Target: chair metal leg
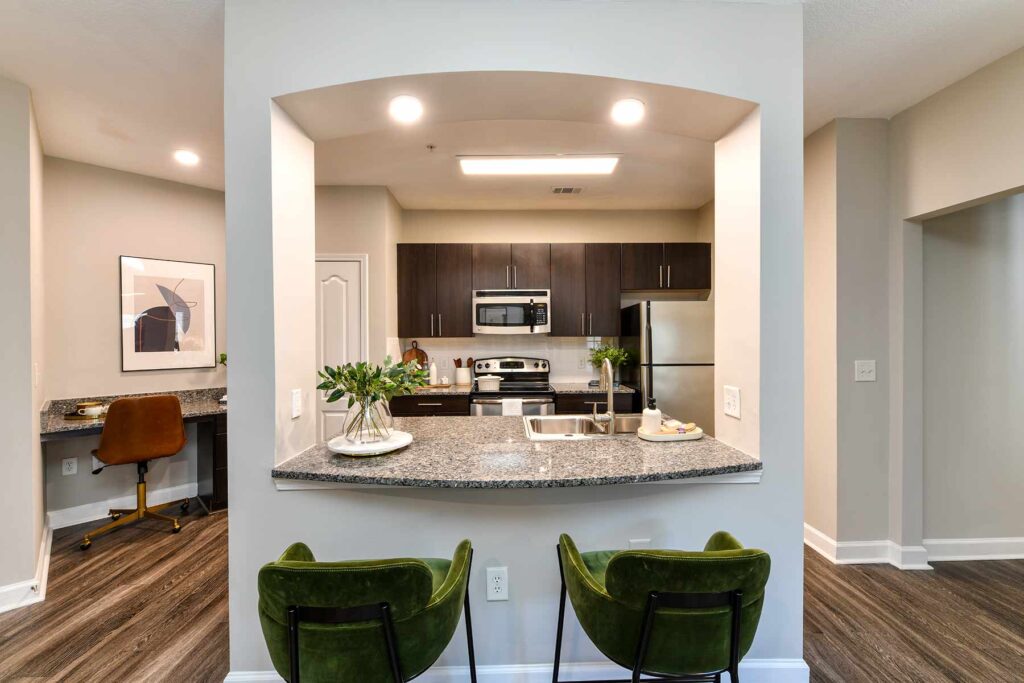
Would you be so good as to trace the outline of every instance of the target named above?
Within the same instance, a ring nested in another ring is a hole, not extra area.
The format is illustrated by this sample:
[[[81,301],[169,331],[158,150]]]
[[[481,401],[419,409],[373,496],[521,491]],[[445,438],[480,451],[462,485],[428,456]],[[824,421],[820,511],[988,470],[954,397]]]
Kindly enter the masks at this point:
[[[299,683],[300,679],[299,658],[299,636],[298,631],[299,623],[298,608],[294,606],[288,608],[287,612],[289,639],[289,654],[290,670],[289,683]]]
[[[147,519],[153,519],[172,524],[172,533],[177,533],[181,527],[178,519],[174,517],[157,513],[150,508],[143,511],[143,517]]]
[[[646,656],[650,635],[652,628],[658,600],[658,594],[653,592],[649,594],[644,619],[640,641],[639,640],[634,666],[632,672],[632,683],[639,683],[643,662]]]
[[[394,628],[390,613],[390,607],[386,602],[380,607],[386,646],[388,654],[391,671],[395,683],[405,683],[401,673],[397,650]]]
[[[473,637],[469,591],[469,580],[467,577],[467,587],[464,599],[464,608],[466,632],[471,683],[477,683],[477,677],[475,659],[475,653]],[[472,565],[473,552],[471,548],[469,558],[469,563],[467,569],[467,575],[469,575]]]
[[[559,610],[556,637],[556,641],[553,666],[552,683],[558,683],[562,639],[566,598],[566,589],[560,551],[560,544],[556,545],[561,585],[560,592]]]

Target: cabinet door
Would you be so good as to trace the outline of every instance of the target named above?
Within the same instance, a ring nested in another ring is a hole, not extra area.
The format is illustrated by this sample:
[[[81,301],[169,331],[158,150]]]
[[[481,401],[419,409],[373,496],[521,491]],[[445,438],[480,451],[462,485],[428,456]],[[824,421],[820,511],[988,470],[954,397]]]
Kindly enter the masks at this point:
[[[584,244],[551,244],[550,248],[551,296],[551,336],[586,336],[586,256]]]
[[[620,303],[621,299],[620,276],[620,244],[586,244],[586,275],[587,331],[588,336],[620,336]]]
[[[535,244],[521,243],[511,245],[512,284],[515,289],[550,289],[551,285],[550,272],[551,264],[549,244]]]
[[[711,289],[711,245],[707,243],[665,243],[665,256],[666,274],[665,287],[672,289]]]
[[[511,259],[510,244],[473,244],[473,289],[502,289],[511,288]]]
[[[664,283],[663,256],[663,245],[647,243],[625,243],[621,245],[622,270],[622,290],[649,290],[662,288]]]
[[[473,253],[471,244],[437,244],[436,249],[436,300],[437,318],[435,335],[441,337],[472,337],[472,293]]]
[[[397,255],[398,329],[398,336],[404,338],[427,337],[432,336],[432,328],[436,328],[436,287],[435,264],[436,249],[434,244],[399,244]]]

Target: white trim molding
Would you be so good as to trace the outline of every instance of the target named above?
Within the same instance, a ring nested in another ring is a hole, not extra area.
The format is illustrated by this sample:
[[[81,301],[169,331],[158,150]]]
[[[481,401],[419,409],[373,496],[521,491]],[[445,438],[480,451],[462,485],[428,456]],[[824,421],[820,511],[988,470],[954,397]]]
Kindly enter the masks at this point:
[[[869,564],[886,563],[905,570],[927,570],[932,568],[928,565],[929,557],[928,551],[922,546],[899,546],[890,540],[860,541],[837,541],[805,522],[804,527],[804,543],[834,564]]]
[[[59,529],[79,524],[103,519],[108,516],[110,508],[127,508],[134,509],[137,497],[133,494],[62,509],[49,511],[47,515],[47,525],[52,529]],[[160,489],[151,490],[147,492],[148,502],[155,505],[185,498],[193,498],[197,496],[198,485],[196,481]]]
[[[42,532],[35,576],[31,580],[0,586],[0,613],[8,611],[43,601],[45,597],[52,541],[52,529],[47,524]]]
[[[740,662],[743,683],[807,683],[809,679],[809,668],[803,659],[746,659]],[[539,664],[486,665],[477,667],[478,679],[485,683],[549,683],[552,675],[552,663]],[[566,663],[560,667],[559,679],[563,681],[621,678],[629,672],[611,663],[598,662]],[[445,666],[431,668],[416,679],[425,683],[460,683],[469,679],[469,671],[467,666]],[[225,683],[261,683],[273,681],[279,683],[284,680],[273,671],[232,671],[225,677]],[[728,680],[728,675],[724,675],[723,680]]]
[[[928,539],[923,540],[930,561],[960,561],[1024,559],[1024,537],[1006,537],[1002,538]]]

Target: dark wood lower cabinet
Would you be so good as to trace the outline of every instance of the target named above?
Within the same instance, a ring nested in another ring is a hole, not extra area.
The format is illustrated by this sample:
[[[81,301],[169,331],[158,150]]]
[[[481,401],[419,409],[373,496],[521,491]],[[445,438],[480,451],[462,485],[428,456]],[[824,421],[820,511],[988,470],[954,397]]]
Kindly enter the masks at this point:
[[[197,422],[197,465],[198,495],[207,509],[211,512],[226,509],[228,505],[228,488],[227,415],[215,415]]]
[[[469,395],[444,396],[414,395],[408,396],[397,396],[392,399],[389,404],[392,415],[397,417],[410,416],[469,416]]]
[[[598,413],[606,412],[606,395],[602,393],[582,393],[578,394],[564,393],[558,393],[555,400],[555,414],[575,414],[592,413],[596,403]],[[614,398],[614,410],[618,413],[629,413],[632,409],[632,393],[615,393]]]

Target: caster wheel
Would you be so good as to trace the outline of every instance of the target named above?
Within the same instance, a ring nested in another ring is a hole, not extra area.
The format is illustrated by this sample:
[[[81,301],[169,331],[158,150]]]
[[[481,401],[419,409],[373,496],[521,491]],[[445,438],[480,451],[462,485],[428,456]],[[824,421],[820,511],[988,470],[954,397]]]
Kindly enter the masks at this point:
[[[121,518],[122,514],[120,513],[114,513],[110,515],[112,520],[115,521]]]
[[[90,548],[91,546],[91,541],[89,540],[85,540],[84,542],[80,544],[80,550],[86,550]]]
[[[189,510],[191,504],[190,500],[186,499],[180,506],[180,508],[183,513],[187,513]]]
[[[175,525],[173,529],[172,528],[172,533],[176,534],[180,532],[181,528],[179,525]]]

